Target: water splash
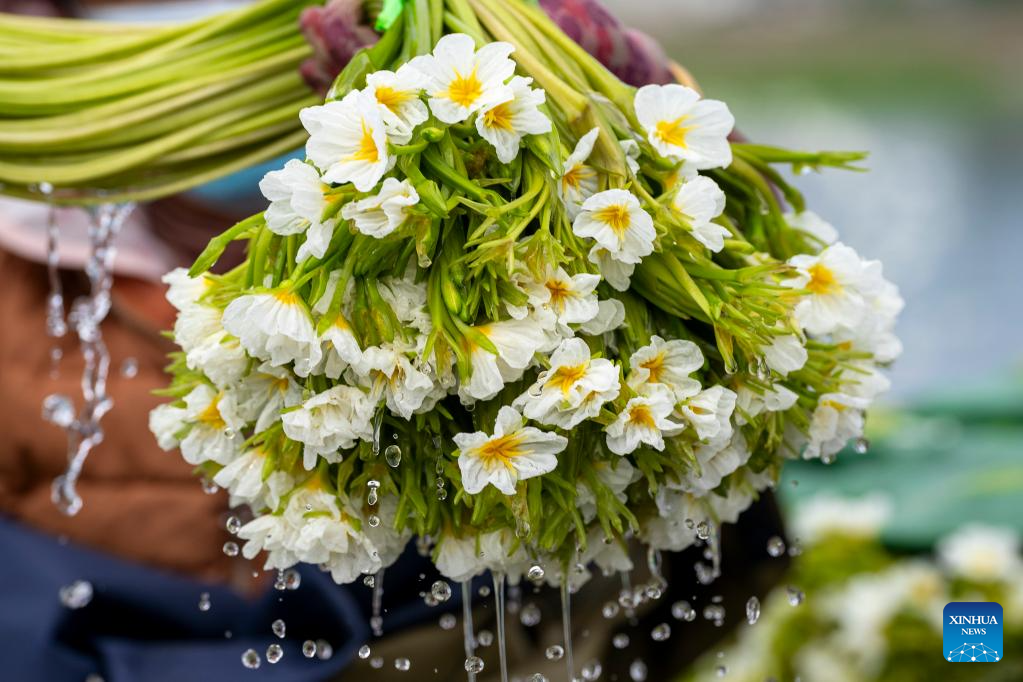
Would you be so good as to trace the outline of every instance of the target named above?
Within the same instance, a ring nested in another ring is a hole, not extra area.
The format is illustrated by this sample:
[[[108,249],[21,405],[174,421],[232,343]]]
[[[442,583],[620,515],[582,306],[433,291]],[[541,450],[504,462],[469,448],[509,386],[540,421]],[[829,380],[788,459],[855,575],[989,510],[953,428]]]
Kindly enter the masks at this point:
[[[68,461],[66,471],[53,481],[51,498],[62,513],[73,517],[81,509],[82,501],[77,492],[76,485],[86,459],[90,453],[105,437],[100,421],[113,405],[106,391],[110,359],[101,331],[101,325],[111,307],[111,289],[113,281],[113,262],[116,252],[114,241],[121,227],[134,208],[134,204],[102,204],[90,210],[89,236],[90,240],[90,255],[85,267],[90,287],[88,295],[77,298],[73,303],[68,319],[76,331],[84,361],[81,385],[83,403],[75,419],[65,427],[68,445],[67,454]],[[51,301],[54,300],[54,280],[51,278]]]
[[[564,658],[568,675],[567,679],[573,681],[576,679],[575,674],[574,657],[572,639],[571,610],[571,592],[568,579],[562,579],[560,587],[564,648]]]
[[[472,588],[471,581],[466,580],[461,583],[461,591],[463,611],[463,639],[466,664],[466,669],[468,682],[476,682],[476,673],[481,671],[482,667],[477,671],[476,661],[480,660],[475,656],[476,642],[473,625],[472,604]]]
[[[383,596],[383,589],[384,569],[381,568],[374,576],[372,598],[372,613],[370,621],[371,630],[375,637],[381,637],[383,633],[382,602]]]
[[[495,604],[498,642],[500,674],[501,682],[509,682],[506,644],[505,623],[505,578],[502,573],[496,572],[493,575]]]

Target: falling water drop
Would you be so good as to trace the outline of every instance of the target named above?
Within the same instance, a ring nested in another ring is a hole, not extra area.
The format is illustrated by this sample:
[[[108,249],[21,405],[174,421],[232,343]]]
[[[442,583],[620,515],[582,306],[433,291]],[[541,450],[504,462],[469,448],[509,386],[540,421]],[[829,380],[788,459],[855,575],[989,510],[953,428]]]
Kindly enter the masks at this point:
[[[494,572],[492,576],[494,584],[494,591],[499,657],[500,674],[501,682],[509,682],[508,675],[508,667],[505,628],[505,576],[499,572]]]
[[[367,519],[367,522],[370,528],[377,528],[380,524],[380,517],[372,513]]]
[[[364,644],[359,649],[357,654],[359,658],[364,660],[369,658],[371,654],[371,650],[370,645]]]
[[[233,541],[226,541],[223,546],[223,553],[229,557],[236,557],[239,553],[239,547],[237,543]]]
[[[543,567],[538,564],[531,565],[527,572],[527,576],[530,581],[539,582],[543,580],[545,576],[545,571]]]
[[[283,656],[283,649],[279,644],[273,643],[268,646],[266,652],[266,660],[271,664],[275,664],[280,661]]]
[[[281,619],[277,619],[272,622],[271,627],[273,634],[279,638],[283,639],[286,635],[286,626],[285,622]]]
[[[527,682],[548,682],[548,679],[541,673],[535,673],[530,675]]]
[[[717,677],[722,677],[726,676],[727,672],[727,667],[724,665],[718,665],[715,671]]]
[[[226,530],[233,535],[238,533],[242,525],[240,519],[236,516],[232,515],[227,518],[225,525]]]
[[[119,371],[120,376],[126,379],[132,379],[137,376],[139,367],[137,359],[133,357],[127,357],[122,362]]]
[[[751,596],[746,604],[746,610],[747,622],[751,625],[755,625],[760,616],[761,610],[760,600],[755,596]]]
[[[492,632],[488,630],[481,630],[478,634],[477,641],[480,647],[488,647],[492,645],[494,636]]]
[[[788,602],[791,606],[798,606],[804,601],[805,597],[803,592],[795,586],[790,585],[786,587],[786,594]]]
[[[52,423],[62,428],[69,428],[74,421],[75,417],[74,405],[68,396],[60,394],[52,394],[45,397],[43,403],[42,416],[45,421]]]
[[[700,521],[696,527],[696,534],[698,538],[702,540],[706,540],[710,537],[711,533],[711,529],[710,524],[706,521]]]
[[[433,583],[431,587],[431,593],[436,600],[442,603],[448,601],[452,595],[450,584],[443,580],[438,580]]]
[[[374,577],[372,599],[372,613],[370,621],[371,630],[375,637],[379,637],[383,635],[383,609],[382,602],[384,591],[383,583],[384,579],[384,568],[377,571]]]
[[[724,623],[726,612],[723,606],[716,604],[710,604],[705,607],[703,611],[703,616],[705,620],[709,620],[717,627],[721,627]]]
[[[563,657],[565,652],[563,647],[559,645],[553,645],[548,647],[545,651],[545,656],[548,660],[555,661],[559,660]]]
[[[410,670],[411,666],[411,662],[409,658],[401,657],[395,659],[394,664],[395,669],[402,672],[406,672]]]
[[[571,616],[571,592],[568,580],[563,577],[560,587],[563,638],[564,644],[564,659],[566,666],[568,680],[575,680],[575,671],[573,645],[573,636]]]
[[[582,676],[582,679],[588,682],[591,682],[599,679],[603,671],[600,662],[596,660],[590,660],[583,665],[580,671]]]
[[[485,666],[483,660],[476,656],[471,656],[465,659],[464,667],[467,673],[473,675],[482,672]]]
[[[784,540],[778,536],[772,536],[767,543],[767,551],[770,556],[776,558],[782,556],[785,552],[786,546]]]
[[[636,659],[630,664],[629,671],[629,675],[632,682],[643,682],[647,679],[648,671],[647,665],[641,659]]]
[[[384,661],[383,657],[379,656],[375,656],[369,660],[371,668],[379,670],[384,667]]]
[[[333,652],[332,645],[324,639],[317,639],[315,645],[317,658],[321,660],[328,660],[332,658]]]
[[[375,575],[365,575],[363,578],[363,583],[366,587],[373,588],[375,585]]]
[[[261,659],[259,655],[255,650],[250,648],[243,652],[241,659],[243,666],[248,669],[258,669],[261,664]]]
[[[471,581],[466,580],[460,584],[463,612],[463,645],[466,658],[466,669],[468,682],[476,682],[476,673],[482,671],[482,661],[480,661],[480,670],[470,669],[470,661],[477,658],[475,655],[476,639],[474,635],[472,607],[472,588]]]
[[[373,433],[372,451],[374,455],[378,455],[381,448],[381,436],[385,410],[381,408],[376,413],[374,418]]]
[[[673,617],[677,620],[691,622],[696,619],[696,612],[690,604],[690,603],[684,600],[680,600],[672,604],[671,611]]]
[[[296,590],[300,587],[302,578],[300,573],[295,569],[287,569],[283,574],[284,585],[285,589],[292,591]]]
[[[532,602],[522,607],[519,616],[520,622],[527,627],[534,627],[539,624],[542,618],[541,612],[538,606]]]
[[[211,600],[209,592],[201,592],[198,604],[198,609],[202,612],[208,612],[211,608]]]
[[[317,650],[316,643],[311,640],[306,640],[302,646],[302,654],[307,658],[312,658],[316,656]]]
[[[376,505],[378,501],[378,490],[380,486],[380,482],[374,479],[370,479],[366,484],[368,489],[367,496],[367,505],[372,507]]]
[[[618,633],[613,636],[612,640],[612,644],[615,648],[620,650],[624,649],[628,647],[631,641],[629,635],[625,633]]]
[[[438,624],[444,630],[451,630],[455,628],[457,624],[457,619],[453,613],[446,613],[441,615]]]
[[[617,616],[619,612],[619,604],[613,601],[607,601],[602,607],[601,611],[604,618],[611,619]]]
[[[651,637],[654,641],[661,642],[668,640],[671,635],[671,627],[666,623],[660,623],[651,630]]]
[[[91,583],[84,580],[76,580],[60,589],[59,596],[62,605],[73,610],[82,608],[88,605],[92,601],[94,589]]]
[[[853,447],[854,451],[858,454],[866,454],[869,450],[870,446],[870,442],[867,438],[863,437],[858,437],[854,442]]]
[[[385,460],[390,467],[395,468],[400,465],[402,453],[401,449],[398,445],[390,444],[384,450],[384,454]]]

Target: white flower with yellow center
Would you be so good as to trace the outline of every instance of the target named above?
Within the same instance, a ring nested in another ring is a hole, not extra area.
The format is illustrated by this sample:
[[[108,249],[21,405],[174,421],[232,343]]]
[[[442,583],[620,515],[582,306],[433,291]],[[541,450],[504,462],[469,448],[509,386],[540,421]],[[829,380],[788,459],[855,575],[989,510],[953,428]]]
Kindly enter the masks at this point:
[[[701,496],[705,495],[719,486],[724,477],[736,471],[750,459],[751,452],[745,439],[740,431],[735,431],[729,439],[714,439],[711,443],[697,445],[694,454],[699,467],[689,469],[679,483],[673,487]]]
[[[734,125],[734,119],[726,104],[715,100],[705,100],[693,89],[677,84],[644,86],[636,92],[634,103],[637,118],[647,133],[649,142],[661,156],[685,162],[697,170],[726,167],[731,163],[732,153],[728,138]]]
[[[741,425],[746,424],[748,419],[752,419],[764,412],[781,412],[789,409],[795,405],[798,397],[793,391],[781,384],[776,384],[765,390],[754,389],[742,383],[737,389],[736,422]]]
[[[358,366],[352,366],[364,385],[369,387],[374,402],[381,396],[385,397],[387,407],[392,413],[408,419],[421,408],[434,387],[432,379],[413,365],[408,356],[407,350],[396,343],[369,347],[363,353]]]
[[[680,408],[680,412],[694,427],[701,440],[723,440],[731,437],[732,429],[730,419],[735,407],[737,397],[734,392],[720,385],[716,385],[700,392],[685,402]]]
[[[414,129],[429,118],[429,111],[420,96],[426,84],[424,77],[407,62],[395,72],[385,70],[373,72],[366,77],[366,92],[374,98],[380,106],[389,139],[395,144],[404,145],[412,139]]]
[[[223,310],[201,301],[186,305],[181,309],[175,322],[174,333],[175,341],[185,354],[186,364],[190,369],[202,372],[218,387],[225,388],[237,382],[247,370],[249,360],[238,340],[227,333],[222,324]]]
[[[627,263],[617,260],[612,253],[598,244],[594,244],[588,255],[588,260],[596,265],[603,279],[616,290],[623,292],[629,290],[631,283],[631,277],[635,269],[635,263]]]
[[[600,132],[600,128],[594,128],[579,139],[574,150],[564,162],[564,170],[558,186],[559,195],[565,207],[569,218],[574,220],[580,211],[583,203],[597,192],[599,188],[598,175],[596,170],[586,164]]]
[[[199,384],[185,398],[185,421],[192,425],[186,436],[181,440],[180,447],[183,459],[190,464],[198,465],[206,461],[211,461],[221,464],[227,464],[240,452],[244,437],[241,433],[245,423],[238,413],[237,407],[231,395],[223,392],[219,392],[204,384]]]
[[[1007,527],[995,527],[982,524],[967,524],[941,540],[936,547],[939,561],[951,574],[973,581],[987,582],[992,581],[1003,581],[1017,576],[1023,569],[1020,538],[1017,532]]]
[[[585,335],[598,336],[623,327],[626,313],[624,305],[621,301],[615,298],[610,298],[598,301],[598,311],[595,317],[579,326],[579,331]]]
[[[281,418],[284,432],[289,438],[304,445],[303,462],[306,469],[314,469],[319,455],[331,462],[341,461],[339,450],[353,448],[359,440],[369,441],[373,439],[372,419],[375,412],[375,404],[362,390],[350,386],[340,385],[313,396],[301,404],[299,408],[284,412]]]
[[[547,273],[541,281],[528,281],[524,283],[525,289],[534,308],[550,310],[557,318],[558,322],[564,325],[585,323],[593,319],[599,313],[599,305],[595,290],[600,281],[600,275],[581,273],[570,276],[560,265],[557,269],[548,268]]]
[[[798,255],[789,259],[788,263],[796,269],[796,276],[783,281],[782,285],[797,289],[805,289],[808,293],[796,304],[795,315],[798,323],[811,334],[827,334],[841,327],[854,328],[869,311],[868,298],[877,292],[882,282],[880,262],[874,261],[863,261],[853,249],[840,243],[827,248],[817,255]]]
[[[520,379],[525,369],[533,363],[534,355],[547,344],[547,335],[532,317],[520,320],[509,320],[491,323],[476,327],[475,330],[487,338],[497,350],[497,355],[477,344],[472,345],[470,352],[472,371],[469,381],[460,385],[459,394],[464,404],[478,400],[489,400],[498,394],[506,383]]]
[[[296,371],[300,376],[304,375],[303,368],[316,367],[322,358],[322,349],[306,305],[298,295],[284,288],[273,292],[244,295],[231,301],[223,313],[223,326],[229,333],[238,338],[241,344],[250,355],[264,361],[268,360],[274,367],[296,362]]]
[[[323,374],[331,379],[337,380],[348,366],[361,364],[362,358],[362,351],[350,325],[342,314],[336,313],[332,322],[320,335],[321,345],[323,349]]]
[[[601,358],[592,358],[589,347],[581,338],[570,338],[561,342],[550,358],[551,365],[526,392],[516,398],[513,405],[521,409],[526,417],[544,424],[568,429],[587,419],[597,416],[605,403],[616,398],[620,392],[619,370],[611,361]]]
[[[507,528],[477,536],[470,534],[459,537],[448,535],[440,539],[436,562],[437,569],[440,573],[454,582],[463,582],[490,570],[504,575],[514,584],[528,568],[531,562],[523,546]]]
[[[305,149],[308,157],[323,173],[323,182],[338,184],[352,183],[359,192],[371,191],[395,162],[388,152],[386,128],[380,107],[375,97],[363,91],[352,91],[341,100],[303,109],[299,117],[310,136]]]
[[[297,159],[290,159],[282,169],[267,173],[259,184],[261,192],[271,202],[265,213],[266,226],[273,233],[284,236],[304,234],[305,238],[296,255],[296,260],[301,261],[308,257],[323,258],[334,232],[335,219],[322,220],[323,214],[328,205],[326,194],[330,188],[322,179],[314,167]]]
[[[669,389],[674,397],[674,402],[678,402],[694,396],[700,391],[701,384],[689,376],[704,365],[704,358],[698,346],[691,341],[677,339],[666,341],[659,336],[653,335],[649,344],[638,349],[629,359],[630,372],[627,378],[628,386],[640,393],[646,385],[662,385]]]
[[[515,50],[513,46],[504,42],[488,43],[477,51],[473,39],[466,34],[449,34],[440,39],[431,54],[417,57],[409,62],[410,67],[422,74],[429,97],[430,111],[443,123],[452,124],[464,121],[474,113],[512,99],[514,93],[506,83],[514,74],[515,64],[508,56]]]
[[[380,239],[392,233],[402,225],[408,216],[408,209],[419,203],[419,196],[411,183],[406,180],[400,181],[394,178],[386,178],[377,194],[358,201],[345,204],[340,213],[345,220],[352,220],[357,231],[368,236]]]
[[[663,386],[651,386],[645,393],[629,400],[626,406],[616,419],[606,429],[606,440],[608,448],[617,455],[625,455],[634,451],[643,443],[657,450],[664,450],[664,437],[678,434],[685,428],[684,424],[675,423],[668,418],[674,410],[675,400],[670,390]]]
[[[641,537],[644,542],[655,549],[677,552],[685,549],[697,541],[696,526],[702,522],[714,522],[708,507],[704,502],[689,494],[661,486],[656,493],[655,501],[657,514],[647,519],[641,526]]]
[[[642,208],[638,199],[627,190],[611,189],[594,195],[585,201],[573,224],[573,231],[578,237],[591,237],[616,260],[626,263],[636,264],[653,251],[653,244],[656,234],[651,216]]]
[[[466,493],[477,494],[490,484],[506,495],[514,495],[518,481],[549,473],[557,467],[557,453],[563,451],[568,442],[565,437],[525,425],[521,414],[512,407],[503,406],[498,413],[492,436],[483,432],[461,433],[454,436],[454,441],[459,449],[458,462],[462,477],[462,486]]]
[[[859,437],[863,434],[864,418],[863,411],[869,406],[869,400],[839,393],[829,393],[821,396],[817,406],[812,415],[809,428],[809,440],[803,452],[804,459],[827,458],[843,449],[850,439]]]
[[[302,388],[287,368],[272,366],[268,363],[264,363],[240,382],[236,389],[238,408],[246,422],[255,422],[254,433],[261,433],[275,424],[284,408],[297,406],[302,400]]]
[[[776,336],[770,344],[761,347],[765,363],[769,369],[784,377],[793,372],[800,370],[806,363],[809,356],[804,343],[799,337],[789,334]]]
[[[476,127],[481,137],[491,144],[495,149],[499,160],[503,163],[509,163],[517,157],[522,138],[527,135],[536,135],[548,133],[553,128],[550,119],[538,108],[546,102],[544,90],[531,88],[532,79],[519,76],[514,76],[508,85],[512,93],[512,99],[482,108],[476,120]]]
[[[265,508],[272,510],[276,509],[282,496],[294,488],[294,478],[284,471],[275,470],[264,478],[264,468],[266,464],[267,453],[260,448],[253,448],[238,456],[218,472],[213,478],[214,483],[229,492],[231,508],[246,503],[258,511]]]
[[[713,252],[720,252],[724,245],[724,239],[731,235],[728,229],[712,221],[723,213],[726,201],[725,195],[714,181],[704,176],[698,176],[681,184],[674,197],[672,203],[673,208],[684,217],[689,224],[693,237]]]

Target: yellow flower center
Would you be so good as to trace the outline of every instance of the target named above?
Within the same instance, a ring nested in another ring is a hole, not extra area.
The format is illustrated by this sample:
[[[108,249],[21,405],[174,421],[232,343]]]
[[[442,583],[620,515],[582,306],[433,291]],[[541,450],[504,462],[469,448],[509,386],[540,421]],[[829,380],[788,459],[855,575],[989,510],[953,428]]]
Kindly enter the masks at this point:
[[[830,408],[838,412],[842,412],[846,410],[846,406],[843,404],[833,400],[825,400],[821,402],[821,406]]]
[[[547,381],[545,386],[560,388],[563,394],[568,394],[574,385],[585,376],[588,366],[588,362],[573,366],[560,366]]]
[[[700,406],[694,404],[689,406],[691,412],[696,415],[704,415],[709,414],[712,412]]]
[[[562,177],[562,185],[564,189],[579,189],[584,180],[594,177],[596,173],[590,168],[582,164],[578,164],[566,170]]]
[[[287,377],[274,377],[270,390],[272,394],[275,391],[282,394],[286,393],[289,387],[290,383]]]
[[[648,405],[637,405],[631,409],[629,417],[629,423],[635,426],[639,426],[651,429],[656,429],[656,421],[652,412]]]
[[[492,439],[480,446],[477,454],[487,469],[493,469],[500,465],[508,469],[513,468],[513,460],[525,454],[525,452],[521,447],[522,435],[517,433]]]
[[[546,281],[545,285],[550,294],[550,303],[559,313],[564,311],[567,300],[573,293],[569,284],[563,281],[554,279]]]
[[[386,86],[380,86],[375,89],[375,95],[378,103],[392,111],[396,111],[401,105],[413,98],[412,92],[399,90]]]
[[[479,99],[482,94],[482,82],[478,79],[475,68],[468,76],[463,76],[456,72],[456,77],[451,81],[445,94],[446,98],[463,107],[470,107]]]
[[[513,112],[509,103],[502,103],[485,112],[483,116],[483,122],[486,127],[510,132],[514,132],[514,128],[512,124]]]
[[[371,130],[366,124],[364,120],[362,123],[362,131],[358,148],[351,158],[356,161],[364,161],[372,164],[379,162],[379,151]]]
[[[629,210],[627,206],[619,204],[605,207],[594,212],[594,218],[599,221],[609,226],[620,239],[629,227],[631,223],[631,218]]]
[[[274,298],[281,303],[285,305],[296,305],[298,302],[298,296],[293,291],[287,290],[282,290],[274,293]]]
[[[664,353],[660,352],[654,357],[641,363],[640,362],[640,367],[649,371],[648,381],[652,383],[661,383],[660,374],[664,366]]]
[[[656,124],[655,131],[655,136],[664,143],[670,145],[682,148],[686,148],[686,135],[693,127],[682,125],[690,116],[683,116],[671,121],[660,121]]]
[[[835,276],[834,272],[822,264],[818,263],[809,268],[810,280],[806,286],[808,290],[817,295],[823,295],[839,293],[842,289]]]
[[[226,429],[226,424],[219,411],[218,406],[221,395],[218,394],[198,416],[197,421],[207,427],[218,430],[222,430]]]

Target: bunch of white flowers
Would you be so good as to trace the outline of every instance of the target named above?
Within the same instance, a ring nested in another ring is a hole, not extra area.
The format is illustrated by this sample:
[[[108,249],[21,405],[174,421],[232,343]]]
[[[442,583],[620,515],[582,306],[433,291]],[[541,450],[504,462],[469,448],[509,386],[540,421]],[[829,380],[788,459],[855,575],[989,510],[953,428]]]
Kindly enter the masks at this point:
[[[800,153],[729,142],[734,120],[726,106],[680,84],[632,89],[616,80],[528,4],[484,1],[475,32],[432,36],[429,54],[413,20],[399,22],[341,74],[326,104],[302,110],[307,160],[292,160],[260,182],[269,208],[216,238],[190,271],[169,274],[169,298],[179,310],[170,403],[153,412],[152,428],[163,448],[175,448],[257,516],[241,530],[247,557],[266,550],[268,567],[285,568],[300,561],[322,564],[342,583],[387,566],[413,534],[432,540],[439,570],[456,580],[491,570],[518,577],[533,560],[546,564],[552,577],[591,560],[613,571],[631,566],[621,546],[634,537],[654,548],[678,550],[709,537],[705,530],[732,521],[777,477],[783,459],[795,455],[830,456],[862,431],[863,411],[885,384],[877,368],[898,353],[892,327],[900,302],[876,265],[841,245],[825,245],[799,194],[768,167],[772,162],[843,167],[858,154]],[[537,27],[544,60],[526,50],[504,26],[508,12]],[[223,275],[209,273],[229,241],[248,240],[247,262]],[[785,217],[772,183],[800,213]]]

